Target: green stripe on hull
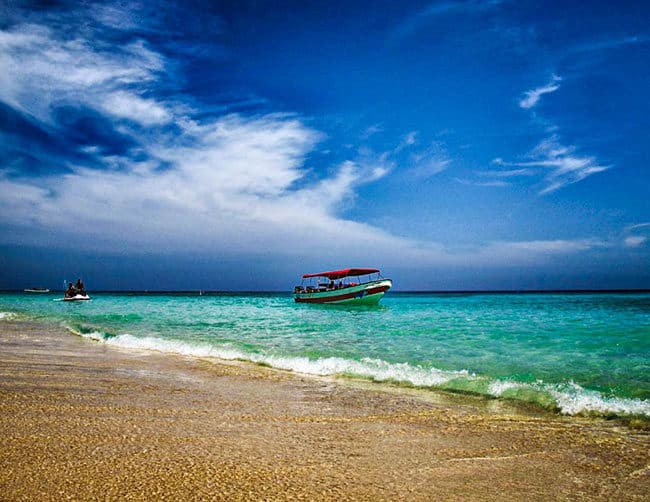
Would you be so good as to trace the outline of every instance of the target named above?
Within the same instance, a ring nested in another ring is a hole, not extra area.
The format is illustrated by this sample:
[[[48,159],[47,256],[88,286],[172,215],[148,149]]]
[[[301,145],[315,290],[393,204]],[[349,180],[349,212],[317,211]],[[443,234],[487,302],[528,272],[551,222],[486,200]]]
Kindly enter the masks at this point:
[[[377,305],[385,293],[382,292],[378,293],[361,297],[353,298],[346,299],[338,301],[328,302],[325,304],[348,305]]]

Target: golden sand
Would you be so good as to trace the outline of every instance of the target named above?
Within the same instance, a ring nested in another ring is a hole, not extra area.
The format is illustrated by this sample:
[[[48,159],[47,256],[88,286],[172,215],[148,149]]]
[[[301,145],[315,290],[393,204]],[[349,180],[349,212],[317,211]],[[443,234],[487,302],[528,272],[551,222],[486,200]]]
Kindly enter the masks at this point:
[[[602,420],[527,413],[499,402],[467,397],[441,396],[427,392],[395,390],[377,385],[313,378],[242,363],[219,363],[147,352],[123,351],[74,336],[61,329],[31,323],[4,321],[0,323],[0,500],[126,499],[215,500],[543,500],[553,499],[650,500],[650,436],[645,432]]]

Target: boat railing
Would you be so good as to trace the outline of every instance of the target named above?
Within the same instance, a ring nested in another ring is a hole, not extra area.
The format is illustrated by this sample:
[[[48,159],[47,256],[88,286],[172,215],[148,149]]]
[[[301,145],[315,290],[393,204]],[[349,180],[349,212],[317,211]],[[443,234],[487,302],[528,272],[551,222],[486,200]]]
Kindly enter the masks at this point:
[[[380,274],[376,279],[369,277],[367,281],[342,283],[342,281],[330,283],[319,283],[316,285],[298,285],[294,287],[294,294],[299,294],[332,291],[353,287],[382,280],[384,279]]]

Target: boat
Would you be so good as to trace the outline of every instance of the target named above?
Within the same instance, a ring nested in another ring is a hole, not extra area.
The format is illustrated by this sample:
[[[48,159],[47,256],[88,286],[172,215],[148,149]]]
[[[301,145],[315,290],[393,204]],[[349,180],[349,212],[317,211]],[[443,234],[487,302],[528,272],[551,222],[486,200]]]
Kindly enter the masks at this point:
[[[68,296],[63,298],[63,301],[79,301],[90,300],[90,298],[87,294],[81,295],[83,294],[77,294],[73,296]]]
[[[27,293],[48,293],[51,291],[47,288],[41,287],[31,287],[33,288],[28,288],[24,289],[24,292]]]
[[[379,269],[367,268],[350,268],[340,270],[307,274],[302,275],[302,283],[294,288],[294,300],[298,303],[335,304],[354,305],[376,305],[387,291],[392,287],[392,281],[382,277]],[[354,282],[349,279],[364,276],[368,276],[365,281]],[[307,278],[308,284],[304,285]]]
[[[86,291],[82,280],[79,278],[75,284],[68,282],[64,279],[64,296],[63,301],[69,301],[67,302],[77,301],[81,301],[90,300],[90,298]]]

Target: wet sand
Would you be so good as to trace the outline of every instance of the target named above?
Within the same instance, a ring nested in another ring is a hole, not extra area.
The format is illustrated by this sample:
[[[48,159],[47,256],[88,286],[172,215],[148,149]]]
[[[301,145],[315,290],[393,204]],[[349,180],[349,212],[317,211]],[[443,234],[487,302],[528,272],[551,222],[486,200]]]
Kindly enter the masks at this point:
[[[606,420],[557,416],[515,408],[507,403],[340,380],[314,378],[243,363],[215,362],[147,352],[125,351],[77,337],[60,328],[7,320],[0,322],[0,500],[123,499],[222,500],[544,500],[553,499],[650,500],[650,434]]]

